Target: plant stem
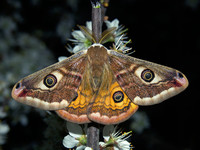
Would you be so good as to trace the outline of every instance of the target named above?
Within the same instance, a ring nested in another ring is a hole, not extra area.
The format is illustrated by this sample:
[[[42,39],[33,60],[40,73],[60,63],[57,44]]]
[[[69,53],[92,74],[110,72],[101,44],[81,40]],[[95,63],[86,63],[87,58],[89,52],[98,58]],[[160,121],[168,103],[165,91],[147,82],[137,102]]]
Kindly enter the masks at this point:
[[[98,43],[101,37],[102,29],[102,19],[101,10],[101,6],[97,8],[93,6],[96,6],[97,5],[97,1],[95,5],[92,1],[92,32],[95,39],[97,43]]]
[[[95,150],[99,150],[99,124],[92,123],[88,125],[87,134],[87,146],[93,148]]]

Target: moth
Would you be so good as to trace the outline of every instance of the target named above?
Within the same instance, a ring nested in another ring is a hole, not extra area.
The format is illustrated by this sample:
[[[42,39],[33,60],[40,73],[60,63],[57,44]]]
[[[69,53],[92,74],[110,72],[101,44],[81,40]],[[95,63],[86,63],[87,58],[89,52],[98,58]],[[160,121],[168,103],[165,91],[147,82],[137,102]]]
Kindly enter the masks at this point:
[[[102,124],[117,124],[126,120],[137,111],[139,105],[151,105],[159,103],[183,91],[188,85],[188,81],[184,74],[174,69],[154,63],[143,60],[125,55],[114,50],[109,50],[101,44],[93,44],[87,49],[81,51],[62,61],[52,65],[28,76],[16,83],[12,91],[12,96],[16,101],[35,107],[46,110],[55,110],[58,115],[64,119],[72,122],[81,124],[83,123],[96,122]]]

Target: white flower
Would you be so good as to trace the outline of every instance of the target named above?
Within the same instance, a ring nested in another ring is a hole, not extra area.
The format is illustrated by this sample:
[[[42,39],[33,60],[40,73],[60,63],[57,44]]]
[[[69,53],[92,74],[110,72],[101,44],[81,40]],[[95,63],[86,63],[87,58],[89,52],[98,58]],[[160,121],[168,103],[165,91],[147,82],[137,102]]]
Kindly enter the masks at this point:
[[[87,147],[83,150],[94,150],[90,147]]]
[[[67,122],[67,128],[69,132],[69,135],[65,136],[63,140],[63,144],[66,148],[70,148],[77,147],[76,150],[82,150],[86,148],[87,140],[86,133],[85,135],[85,130],[84,130],[77,124],[69,122]]]
[[[120,35],[122,36],[116,38],[117,41],[115,41],[115,45],[114,49],[119,52],[126,54],[126,53],[129,54],[134,53],[132,52],[128,53],[128,50],[129,52],[132,48],[125,46],[131,42],[131,40],[127,41],[125,41],[123,40],[124,34]]]
[[[113,125],[107,125],[109,126],[105,126],[103,130],[103,135],[105,142],[99,142],[100,146],[103,148],[110,147],[114,147],[114,150],[130,150],[132,148],[130,143],[127,141],[125,140],[131,136],[130,134],[132,131],[125,133],[121,134],[121,130],[120,130],[116,132],[116,127],[115,129]]]
[[[117,19],[112,20],[114,21],[104,21],[107,27],[107,31],[106,29],[102,34],[102,36],[100,42],[102,44],[109,42],[113,42],[115,43],[113,49],[119,52],[126,53],[130,50],[132,49],[126,46],[126,45],[132,41],[127,39],[129,38],[127,37],[126,36],[126,31],[129,30],[123,27],[125,26],[119,25],[119,20]],[[95,40],[93,36],[92,35],[92,23],[93,22],[89,21],[87,23],[86,21],[86,26],[87,27],[81,26],[78,27],[82,30],[76,30],[72,32],[72,35],[74,39],[70,39],[71,43],[72,41],[75,46],[73,48],[69,45],[68,44],[67,50],[73,53],[76,53],[82,50],[86,49],[90,46],[91,46],[94,41],[95,43]]]
[[[76,30],[72,32],[72,35],[74,39],[70,39],[70,41],[74,42],[75,45],[73,49],[71,46],[68,46],[68,51],[72,52],[73,53],[77,53],[79,51],[86,49],[91,45],[92,45],[92,43],[91,39],[90,39],[83,33],[84,32],[80,30]],[[86,22],[86,27],[88,30],[89,31],[93,30],[92,29],[92,26],[91,21],[87,21],[89,22]]]
[[[129,38],[127,36],[126,38],[126,33],[128,29],[124,28],[124,26],[120,25],[119,24],[119,20],[117,19],[112,20],[114,21],[105,21],[105,23],[107,27],[107,28],[111,28],[115,27],[116,29],[114,33],[114,41],[112,41],[116,44],[115,45],[114,49],[119,52],[126,53],[132,49],[126,46],[126,45],[130,43],[132,41],[127,39]]]
[[[104,21],[108,29],[109,28],[115,27],[118,28],[119,26],[119,20],[117,19],[112,20],[114,21],[107,21],[109,20]]]
[[[124,26],[120,25],[119,24],[119,20],[117,19],[112,20],[114,21],[104,21],[107,27],[107,28],[111,28],[115,27],[116,29],[115,34],[114,32],[115,39],[115,43],[121,35],[125,33],[128,29],[124,28]],[[128,38],[124,36],[123,39],[127,39]]]

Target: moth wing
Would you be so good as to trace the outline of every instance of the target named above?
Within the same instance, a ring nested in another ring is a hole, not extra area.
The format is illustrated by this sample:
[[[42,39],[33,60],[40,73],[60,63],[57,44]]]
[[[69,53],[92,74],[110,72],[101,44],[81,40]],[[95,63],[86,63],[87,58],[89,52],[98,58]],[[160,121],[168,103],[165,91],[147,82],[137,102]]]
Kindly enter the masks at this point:
[[[123,90],[126,94],[132,101],[134,103],[138,105],[151,105],[159,103],[179,93],[185,89],[188,85],[188,81],[186,77],[180,72],[174,69],[154,63],[139,59],[122,54],[112,50],[110,50],[109,52],[108,50],[109,56],[109,62],[115,78]],[[145,79],[147,76],[147,78],[151,77],[152,74],[152,80],[146,81]],[[146,74],[146,72],[150,72],[150,74]]]
[[[15,100],[25,104],[47,110],[56,110],[64,108],[68,106],[77,96],[77,92],[80,84],[82,80],[82,76],[84,72],[87,61],[86,52],[86,50],[78,53],[62,61],[45,68],[24,78],[14,85],[12,92],[12,96]],[[53,83],[56,84],[51,87],[47,87],[47,81],[49,85]],[[48,79],[47,77],[48,75],[52,76]]]
[[[106,125],[113,124],[118,124],[128,119],[137,111],[138,107],[139,106],[135,104],[131,102],[131,101],[126,95],[121,88],[117,82],[115,81],[108,90],[101,91],[93,97],[95,99],[93,103],[90,103],[89,107],[88,108],[88,118],[93,121],[98,123]],[[113,96],[117,94],[122,94],[121,97],[123,94],[123,99],[118,101],[114,100]]]

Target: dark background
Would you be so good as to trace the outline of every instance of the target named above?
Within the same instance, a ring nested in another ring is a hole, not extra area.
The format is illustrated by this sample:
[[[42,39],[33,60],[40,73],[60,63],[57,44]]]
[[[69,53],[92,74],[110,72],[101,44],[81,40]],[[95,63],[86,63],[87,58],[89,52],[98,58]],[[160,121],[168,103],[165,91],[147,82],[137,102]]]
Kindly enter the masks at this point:
[[[186,0],[181,0],[177,1],[173,0],[111,0],[106,15],[108,15],[110,20],[118,18],[121,24],[125,25],[129,30],[128,35],[133,41],[131,45],[136,52],[132,54],[132,56],[147,60],[178,69],[186,75],[190,84],[186,91],[158,105],[144,107],[140,107],[140,111],[145,111],[149,118],[150,124],[150,128],[146,130],[141,134],[133,133],[131,141],[136,150],[193,150],[198,149],[197,141],[198,133],[197,135],[199,117],[198,116],[199,109],[198,104],[199,99],[198,95],[199,89],[196,84],[199,83],[199,66],[200,32],[200,7],[198,1]],[[10,5],[7,0],[0,1],[0,15],[12,16],[14,12],[18,11],[23,18],[23,22],[18,23],[19,32],[27,32],[31,34],[36,29],[45,32],[39,38],[43,41],[54,55],[56,60],[58,56],[66,55],[70,55],[65,48],[66,41],[55,34],[56,27],[62,13],[72,13],[75,25],[71,28],[77,29],[76,24],[85,25],[85,21],[91,20],[91,9],[89,0],[79,0],[76,6],[68,6],[64,0],[44,0],[40,1],[34,6],[30,0],[21,0],[22,7],[18,10]],[[24,144],[30,143],[31,140],[40,145],[44,139],[42,132],[48,125],[44,123],[42,118],[38,118],[36,113],[29,116],[30,121],[29,126],[24,128],[19,125],[9,133],[7,143],[1,148],[5,150],[19,148]],[[57,7],[57,13],[51,12]],[[127,125],[128,121],[122,125]],[[65,32],[70,32],[71,30]]]

